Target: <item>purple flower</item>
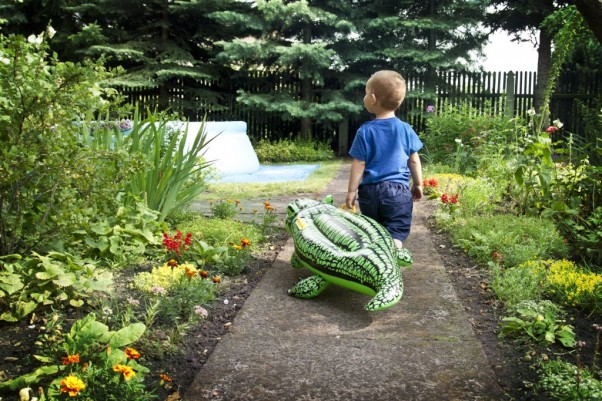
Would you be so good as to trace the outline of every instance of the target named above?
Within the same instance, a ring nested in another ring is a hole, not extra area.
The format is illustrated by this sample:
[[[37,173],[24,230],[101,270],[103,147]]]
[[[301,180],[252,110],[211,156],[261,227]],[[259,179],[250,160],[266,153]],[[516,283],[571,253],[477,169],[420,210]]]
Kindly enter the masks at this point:
[[[426,108],[426,112],[428,113],[432,113],[435,112],[435,106],[433,105],[428,105]]]

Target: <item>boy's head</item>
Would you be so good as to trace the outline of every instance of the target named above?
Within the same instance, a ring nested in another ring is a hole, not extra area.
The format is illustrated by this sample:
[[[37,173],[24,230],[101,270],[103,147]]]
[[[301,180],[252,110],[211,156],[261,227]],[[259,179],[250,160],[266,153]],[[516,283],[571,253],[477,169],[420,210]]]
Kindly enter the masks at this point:
[[[368,80],[366,84],[366,93],[374,95],[379,106],[386,110],[395,110],[400,106],[404,99],[406,94],[406,83],[402,76],[398,72],[387,70],[382,70],[373,74]]]

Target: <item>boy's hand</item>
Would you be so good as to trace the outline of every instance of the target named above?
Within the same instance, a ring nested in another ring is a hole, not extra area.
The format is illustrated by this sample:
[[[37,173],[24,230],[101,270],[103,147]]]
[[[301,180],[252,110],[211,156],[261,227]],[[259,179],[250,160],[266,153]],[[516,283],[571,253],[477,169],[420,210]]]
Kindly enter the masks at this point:
[[[357,198],[357,191],[352,191],[354,192],[347,192],[346,198],[346,202],[345,204],[347,208],[352,209],[354,208],[354,205]]]
[[[423,197],[423,189],[422,185],[412,185],[411,190],[412,195],[414,200],[417,201],[421,200]]]

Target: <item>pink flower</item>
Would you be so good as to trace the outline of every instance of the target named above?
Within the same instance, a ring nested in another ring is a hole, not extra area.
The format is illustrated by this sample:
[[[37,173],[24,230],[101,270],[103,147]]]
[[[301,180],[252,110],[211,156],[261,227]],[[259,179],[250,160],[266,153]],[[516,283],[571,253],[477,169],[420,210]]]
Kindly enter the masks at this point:
[[[552,134],[558,131],[558,127],[554,126],[550,126],[545,130],[550,134]]]

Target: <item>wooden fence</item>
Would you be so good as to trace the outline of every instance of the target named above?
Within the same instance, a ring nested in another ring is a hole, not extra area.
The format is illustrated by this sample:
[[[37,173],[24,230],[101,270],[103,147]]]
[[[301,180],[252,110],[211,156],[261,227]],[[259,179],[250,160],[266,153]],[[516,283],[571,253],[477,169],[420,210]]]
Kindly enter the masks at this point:
[[[209,121],[243,120],[247,122],[249,136],[253,139],[265,138],[269,139],[292,138],[300,131],[300,121],[283,118],[280,114],[249,110],[236,102],[237,90],[243,90],[253,93],[264,93],[275,90],[300,92],[299,84],[289,77],[261,72],[239,73],[221,81],[176,81],[166,89],[165,104],[160,105],[160,89],[121,89],[122,93],[131,101],[140,103],[141,108],[154,110],[167,107],[192,121],[200,121],[206,114]],[[440,71],[435,86],[430,91],[426,89],[426,81],[424,75],[406,76],[408,95],[398,113],[400,117],[412,125],[418,133],[424,131],[427,106],[432,105],[437,111],[447,104],[457,105],[468,104],[484,113],[497,115],[502,113],[509,116],[526,116],[526,111],[533,107],[534,90],[537,76],[535,72],[474,72]],[[585,136],[583,128],[589,117],[583,108],[598,109],[602,106],[602,73],[581,74],[568,72],[561,75],[551,100],[551,117],[564,122],[566,131]],[[371,117],[365,110],[336,126],[314,125],[314,139],[322,141],[332,141],[334,149],[341,154],[345,154],[359,125]],[[358,93],[356,103],[362,104],[363,93]]]

